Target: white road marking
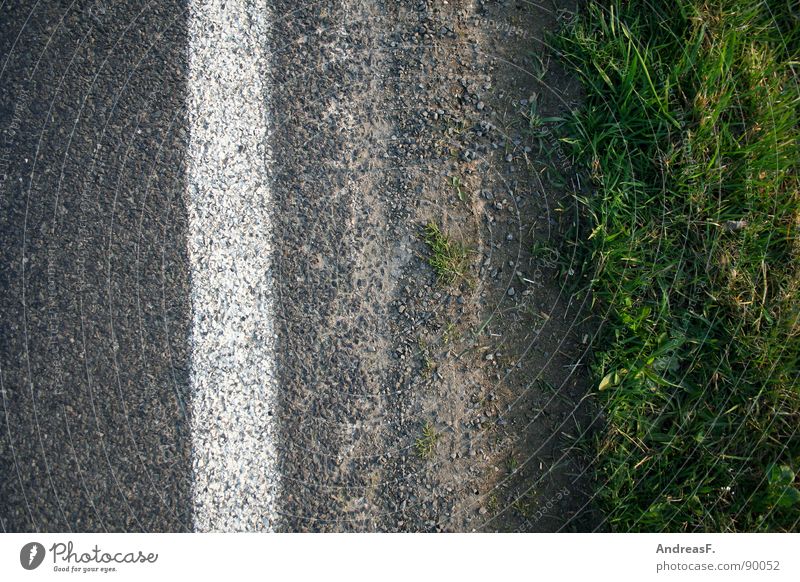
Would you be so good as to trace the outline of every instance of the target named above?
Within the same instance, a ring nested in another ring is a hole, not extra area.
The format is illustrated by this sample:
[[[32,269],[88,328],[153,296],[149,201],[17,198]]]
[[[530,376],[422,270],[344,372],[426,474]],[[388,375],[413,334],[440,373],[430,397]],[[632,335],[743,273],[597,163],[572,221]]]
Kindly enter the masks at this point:
[[[266,71],[267,17],[263,4],[245,0],[190,0],[188,98],[190,133],[188,164],[189,255],[191,268],[193,320],[192,339],[192,442],[194,527],[200,531],[261,531],[275,529],[277,485],[275,430],[272,414],[275,404],[273,296],[271,274],[272,231],[264,80]]]

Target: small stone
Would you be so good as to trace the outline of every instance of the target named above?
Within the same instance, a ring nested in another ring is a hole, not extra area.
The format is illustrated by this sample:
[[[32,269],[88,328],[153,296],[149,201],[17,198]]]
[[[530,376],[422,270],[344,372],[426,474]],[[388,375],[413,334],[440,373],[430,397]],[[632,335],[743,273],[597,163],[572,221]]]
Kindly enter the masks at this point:
[[[726,221],[724,226],[727,230],[731,232],[735,232],[746,228],[748,224],[746,220],[729,220],[731,221]]]
[[[510,287],[507,292],[508,296],[509,296],[513,297],[515,294],[515,289],[512,287]]]
[[[485,105],[483,101],[479,101],[477,104],[477,108],[480,112],[481,111],[484,109]]]

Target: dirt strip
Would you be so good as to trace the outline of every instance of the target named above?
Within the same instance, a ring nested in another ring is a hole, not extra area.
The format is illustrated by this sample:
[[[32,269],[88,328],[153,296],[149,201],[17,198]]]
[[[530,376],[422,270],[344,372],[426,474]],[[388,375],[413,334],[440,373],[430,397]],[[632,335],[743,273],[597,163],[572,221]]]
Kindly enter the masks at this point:
[[[574,514],[586,501],[587,480],[573,443],[587,429],[585,357],[589,332],[581,318],[587,305],[564,290],[570,271],[560,254],[563,234],[570,226],[559,209],[574,184],[556,181],[556,161],[538,151],[543,138],[529,135],[531,104],[536,101],[537,114],[547,118],[577,105],[577,86],[559,72],[541,41],[541,32],[556,25],[557,14],[526,3],[350,1],[298,5],[276,1],[271,40],[270,108],[274,113],[276,268],[281,439],[279,445],[284,489],[279,511],[286,530],[450,531],[586,529],[592,516]],[[436,224],[447,237],[467,248],[465,271],[447,285],[436,279],[422,235],[426,224]]]

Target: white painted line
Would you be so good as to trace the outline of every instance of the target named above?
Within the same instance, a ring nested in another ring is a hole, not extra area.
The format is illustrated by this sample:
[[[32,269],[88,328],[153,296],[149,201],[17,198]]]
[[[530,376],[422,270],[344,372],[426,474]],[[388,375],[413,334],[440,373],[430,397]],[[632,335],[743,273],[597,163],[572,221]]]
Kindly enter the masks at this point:
[[[264,84],[266,68],[267,17],[263,4],[245,0],[190,0],[189,36],[188,107],[190,130],[188,169],[189,256],[191,268],[193,320],[192,337],[192,443],[194,527],[199,531],[262,531],[274,529],[277,490],[276,431],[272,415],[275,405],[273,293],[271,275],[272,232]]]

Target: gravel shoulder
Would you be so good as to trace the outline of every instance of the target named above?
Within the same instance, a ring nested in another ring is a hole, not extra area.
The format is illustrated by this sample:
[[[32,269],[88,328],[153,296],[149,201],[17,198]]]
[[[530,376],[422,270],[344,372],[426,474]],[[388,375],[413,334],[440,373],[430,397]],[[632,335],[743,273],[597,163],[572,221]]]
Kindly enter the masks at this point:
[[[281,376],[280,451],[284,493],[280,509],[285,529],[321,531],[542,531],[587,528],[592,518],[578,511],[587,501],[587,477],[570,441],[586,431],[586,408],[579,405],[587,389],[583,363],[588,346],[580,340],[591,331],[581,319],[586,306],[563,292],[557,263],[531,256],[535,243],[559,248],[561,233],[556,210],[570,189],[543,183],[539,173],[545,160],[534,153],[521,126],[532,93],[541,94],[542,115],[551,116],[578,103],[577,85],[554,68],[537,81],[532,61],[518,59],[536,47],[544,30],[555,25],[557,15],[546,10],[487,3],[325,2],[306,9],[278,2],[272,34],[273,68],[271,108],[276,113],[272,147],[276,154],[278,369]],[[441,285],[429,265],[421,232],[429,222],[469,248],[467,274],[452,285]]]

